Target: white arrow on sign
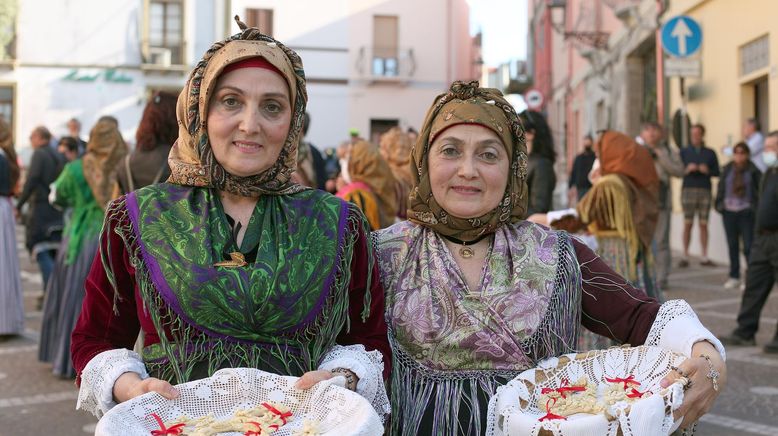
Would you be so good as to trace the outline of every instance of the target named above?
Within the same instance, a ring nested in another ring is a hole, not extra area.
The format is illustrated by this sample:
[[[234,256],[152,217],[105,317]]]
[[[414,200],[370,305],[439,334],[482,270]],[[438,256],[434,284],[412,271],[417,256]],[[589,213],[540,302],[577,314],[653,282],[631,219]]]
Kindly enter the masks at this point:
[[[681,56],[685,56],[687,51],[686,42],[687,38],[691,37],[693,33],[686,23],[684,19],[678,19],[672,31],[671,32],[671,36],[677,38],[678,42],[678,46],[679,52]]]

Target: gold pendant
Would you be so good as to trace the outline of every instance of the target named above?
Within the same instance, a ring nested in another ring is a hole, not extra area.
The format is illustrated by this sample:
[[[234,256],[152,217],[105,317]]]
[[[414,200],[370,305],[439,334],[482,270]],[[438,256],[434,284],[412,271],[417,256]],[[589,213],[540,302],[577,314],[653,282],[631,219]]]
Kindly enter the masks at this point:
[[[245,258],[242,253],[238,252],[229,253],[231,260],[227,261],[223,261],[215,263],[214,266],[231,267],[242,267],[247,265]]]
[[[473,249],[467,246],[464,246],[459,249],[459,253],[461,257],[465,258],[469,258],[473,257],[475,253]]]

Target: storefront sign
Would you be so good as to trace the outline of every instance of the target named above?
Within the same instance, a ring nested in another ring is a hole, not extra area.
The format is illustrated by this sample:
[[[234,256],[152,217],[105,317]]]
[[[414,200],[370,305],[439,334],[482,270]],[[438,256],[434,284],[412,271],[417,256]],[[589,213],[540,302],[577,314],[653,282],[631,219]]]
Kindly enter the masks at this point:
[[[77,69],[73,69],[61,79],[65,81],[86,82],[96,82],[101,76],[105,82],[114,83],[132,83],[133,80],[131,76],[127,76],[115,69],[107,69],[101,72],[91,73],[82,73]]]

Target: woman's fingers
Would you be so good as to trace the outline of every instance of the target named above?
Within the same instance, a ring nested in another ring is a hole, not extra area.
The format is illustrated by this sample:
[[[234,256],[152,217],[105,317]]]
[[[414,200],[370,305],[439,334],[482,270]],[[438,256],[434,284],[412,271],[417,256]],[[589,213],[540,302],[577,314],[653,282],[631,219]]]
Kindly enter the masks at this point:
[[[331,372],[323,370],[319,370],[315,371],[311,371],[306,373],[294,384],[297,389],[309,389],[317,383],[321,381],[327,380],[333,377],[333,375]]]
[[[141,394],[149,392],[156,392],[168,399],[176,399],[179,395],[179,391],[166,381],[155,378],[148,378],[140,382],[140,386]]]

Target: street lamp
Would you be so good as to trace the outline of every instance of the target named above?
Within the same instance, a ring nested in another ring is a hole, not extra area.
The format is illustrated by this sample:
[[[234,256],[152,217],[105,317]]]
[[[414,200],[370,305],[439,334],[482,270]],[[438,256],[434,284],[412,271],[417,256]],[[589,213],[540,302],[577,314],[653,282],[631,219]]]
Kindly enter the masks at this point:
[[[598,49],[606,50],[608,46],[609,33],[597,30],[585,31],[578,30],[570,31],[566,31],[566,8],[567,4],[566,0],[548,0],[546,5],[550,10],[550,22],[555,31],[563,35],[565,39],[573,38],[582,43]]]

